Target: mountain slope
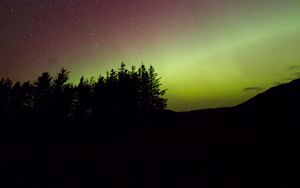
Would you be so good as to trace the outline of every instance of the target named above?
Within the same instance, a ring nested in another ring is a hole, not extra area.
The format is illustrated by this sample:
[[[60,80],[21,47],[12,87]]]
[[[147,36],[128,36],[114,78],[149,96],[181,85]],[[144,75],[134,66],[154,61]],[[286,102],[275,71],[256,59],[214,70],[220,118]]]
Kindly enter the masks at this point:
[[[272,113],[279,113],[286,114],[291,113],[293,114],[298,112],[299,111],[300,103],[300,79],[296,79],[288,83],[273,87],[268,90],[264,92],[237,106],[238,110],[255,110],[259,112]]]
[[[222,117],[228,119],[235,120],[247,118],[251,118],[253,122],[254,121],[273,118],[271,121],[275,121],[278,119],[284,119],[289,121],[290,117],[293,122],[300,110],[300,79],[296,79],[288,83],[273,87],[264,92],[259,94],[245,102],[236,106],[232,107],[211,109],[205,109],[197,110],[186,112],[179,112],[178,114],[183,117],[195,119],[199,119],[204,120],[208,118],[214,121],[222,121]]]

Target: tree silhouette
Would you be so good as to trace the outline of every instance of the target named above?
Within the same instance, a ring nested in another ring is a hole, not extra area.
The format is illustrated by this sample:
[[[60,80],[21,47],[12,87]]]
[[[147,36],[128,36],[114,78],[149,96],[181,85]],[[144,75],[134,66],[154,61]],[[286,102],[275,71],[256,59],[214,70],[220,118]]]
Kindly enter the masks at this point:
[[[93,102],[91,105],[92,111],[94,115],[104,114],[105,115],[107,111],[106,108],[109,104],[108,97],[109,97],[107,92],[106,83],[106,79],[102,76],[100,75],[96,83],[93,85],[94,91],[92,95],[92,98]]]
[[[62,93],[65,88],[69,86],[67,83],[67,80],[68,82],[70,72],[68,71],[64,68],[62,68],[57,74],[56,78],[53,81],[53,85],[54,93]]]
[[[19,114],[19,113],[21,110],[22,105],[21,92],[21,83],[18,81],[13,85],[11,89],[10,96],[8,104],[7,109],[10,114]]]
[[[79,84],[75,87],[74,106],[74,112],[73,116],[80,118],[84,118],[87,114],[89,109],[90,110],[91,109],[92,101],[92,88],[89,82],[82,77],[81,78]]]
[[[69,116],[71,111],[74,97],[74,90],[72,86],[73,85],[67,84],[68,79],[69,81],[69,74],[71,73],[64,68],[62,68],[57,74],[54,80],[53,81],[53,94],[51,102],[51,108],[52,114],[55,114],[55,117],[59,118],[63,118]]]
[[[166,104],[167,100],[161,97],[166,93],[166,90],[161,90],[160,87],[161,86],[160,82],[160,78],[157,77],[158,75],[155,71],[153,66],[150,66],[148,70],[147,69],[143,64],[138,70],[139,84],[138,90],[139,94],[138,101],[138,105],[141,112],[148,112],[160,110],[166,108]]]
[[[30,81],[28,81],[23,83],[21,89],[22,105],[24,109],[31,110],[33,107],[33,94],[34,88],[32,84],[31,85]]]
[[[47,72],[43,72],[41,76],[39,76],[37,80],[34,84],[33,105],[35,113],[42,118],[45,116],[49,115],[51,112],[49,108],[50,104],[51,104],[52,92],[52,79],[51,75]]]
[[[123,61],[119,68],[118,76],[117,93],[120,95],[117,97],[118,107],[119,109],[124,115],[132,113],[135,113],[136,109],[136,95],[137,91],[136,90],[136,86],[132,80],[131,81],[132,77],[129,72],[126,68],[125,63],[124,65]]]
[[[16,82],[12,87],[8,105],[7,109],[10,115],[13,116],[13,115],[17,116],[21,116],[25,117],[31,110],[33,105],[32,102],[32,98],[33,100],[32,94],[33,88],[29,81],[28,82],[24,82],[22,85],[20,82]]]
[[[10,79],[6,79],[2,78],[0,81],[0,116],[6,117],[7,109],[9,101],[11,94],[11,88],[13,83],[12,82]]]
[[[51,83],[52,79],[51,75],[47,72],[43,72],[45,73],[42,73],[42,75],[38,77],[37,81],[34,83],[35,85],[36,90],[37,94],[42,95],[43,95],[49,91],[52,86]]]
[[[161,79],[155,71],[153,66],[150,66],[148,71],[149,73],[149,84],[148,89],[150,93],[149,101],[150,105],[149,104],[150,111],[165,109],[166,107],[167,100],[161,97],[162,96],[166,94],[167,89],[163,90],[159,89],[162,84],[160,82]]]

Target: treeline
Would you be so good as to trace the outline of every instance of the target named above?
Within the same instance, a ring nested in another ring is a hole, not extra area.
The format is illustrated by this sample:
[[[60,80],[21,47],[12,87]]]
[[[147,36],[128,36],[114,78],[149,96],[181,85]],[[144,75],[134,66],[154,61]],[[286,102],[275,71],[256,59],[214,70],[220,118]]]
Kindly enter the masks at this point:
[[[37,118],[45,120],[62,119],[82,119],[90,117],[102,117],[120,115],[134,115],[145,114],[165,110],[167,101],[163,96],[167,91],[160,89],[161,84],[160,79],[152,66],[148,67],[142,65],[137,69],[133,66],[128,70],[123,62],[117,70],[113,69],[104,76],[99,75],[98,80],[81,78],[78,85],[68,83],[70,72],[63,68],[53,77],[47,72],[42,73],[35,82],[31,83],[30,81],[22,83],[18,82],[13,83],[10,79],[1,79],[0,84],[0,117],[9,119],[18,118]]]

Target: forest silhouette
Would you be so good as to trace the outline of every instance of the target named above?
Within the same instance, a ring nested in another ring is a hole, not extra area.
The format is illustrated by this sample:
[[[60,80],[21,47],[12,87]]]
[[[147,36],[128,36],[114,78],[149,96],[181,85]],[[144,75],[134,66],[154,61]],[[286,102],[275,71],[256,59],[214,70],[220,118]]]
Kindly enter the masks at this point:
[[[113,69],[104,76],[99,75],[98,80],[81,78],[78,85],[68,83],[70,72],[63,68],[53,77],[47,71],[41,74],[34,83],[28,82],[21,83],[20,81],[14,83],[9,79],[2,78],[0,82],[0,118],[8,120],[19,119],[27,120],[32,119],[63,121],[68,119],[77,120],[83,120],[89,118],[102,118],[132,115],[136,116],[163,111],[167,105],[167,101],[163,96],[167,91],[161,89],[160,79],[152,66],[147,67],[142,64],[137,70],[133,65],[129,71],[123,62],[117,70]]]

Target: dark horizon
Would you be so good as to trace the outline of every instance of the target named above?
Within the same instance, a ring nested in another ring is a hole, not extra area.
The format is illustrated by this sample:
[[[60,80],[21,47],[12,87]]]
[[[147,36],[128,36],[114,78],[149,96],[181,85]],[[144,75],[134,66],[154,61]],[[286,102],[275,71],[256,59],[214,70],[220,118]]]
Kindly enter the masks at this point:
[[[49,79],[49,87],[53,87],[50,85],[54,84],[54,79],[57,79],[59,74],[63,72],[60,71],[65,71],[66,75],[65,85],[74,89],[74,90],[84,84],[92,90],[92,87],[96,87],[93,85],[97,85],[97,82],[102,79],[107,81],[113,72],[115,72],[117,77],[120,72],[120,68],[126,70],[126,75],[127,73],[131,74],[131,71],[136,71],[144,67],[144,69],[148,71],[150,67],[155,71],[154,67],[151,64],[148,69],[143,63],[138,69],[134,66],[127,66],[122,62],[120,66],[116,69],[112,68],[112,69],[106,71],[106,75],[100,73],[98,77],[93,76],[89,78],[82,75],[80,79],[79,79],[77,83],[70,82],[71,78],[71,72],[64,68],[61,68],[59,72],[52,74],[48,72],[44,72],[38,76],[38,78],[33,80],[23,81],[18,80],[14,81],[9,78],[1,78],[1,86],[6,82],[10,84],[10,89],[13,89],[17,84],[17,87],[21,87],[23,85],[28,85],[28,87],[37,87],[36,83],[39,82],[39,79],[46,74],[48,75]],[[171,110],[175,112],[186,112],[203,110],[223,108],[228,108],[237,106],[242,104],[253,98],[252,96],[239,103],[231,105],[225,106],[219,106],[204,108],[199,107],[199,108],[183,110],[184,111],[177,111],[173,109],[169,109],[167,99],[162,109],[166,109]],[[285,82],[274,84],[275,86],[270,87],[265,89],[258,87],[252,87],[246,88],[243,90],[255,93],[254,97],[276,86],[286,84],[293,81],[292,78],[289,82],[287,79],[285,84]],[[158,73],[155,73],[157,81],[161,82],[161,78]],[[165,95],[169,88],[165,88],[162,93]],[[161,83],[158,85],[163,87],[165,86]],[[294,80],[299,79],[295,78]]]

